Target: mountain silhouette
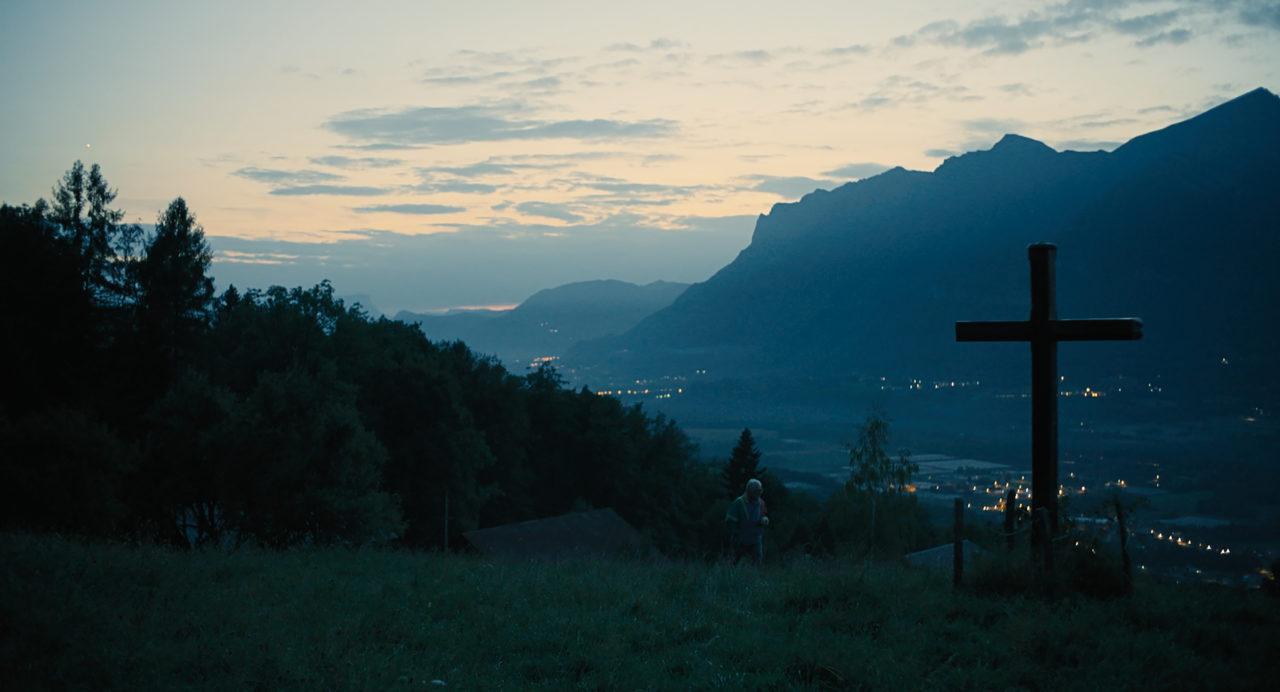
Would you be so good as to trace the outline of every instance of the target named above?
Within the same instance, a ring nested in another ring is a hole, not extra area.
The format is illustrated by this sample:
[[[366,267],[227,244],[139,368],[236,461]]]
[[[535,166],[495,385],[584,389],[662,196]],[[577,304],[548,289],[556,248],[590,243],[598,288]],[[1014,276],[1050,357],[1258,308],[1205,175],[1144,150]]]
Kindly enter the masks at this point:
[[[1064,371],[1196,378],[1227,362],[1253,380],[1275,374],[1280,293],[1274,273],[1280,265],[1280,97],[1259,88],[1186,121],[1135,138],[1112,152],[1060,152],[1029,138],[1007,134],[990,149],[949,158],[931,173],[898,169],[776,206],[758,219],[752,240],[734,261],[622,335],[579,343],[566,359],[586,371],[661,374],[705,368],[724,375],[826,372],[952,378],[968,375],[1025,378],[1025,345],[955,343],[955,320],[1026,319],[1029,308],[1026,245],[1039,241],[1057,242],[1059,314],[1065,318],[1139,316],[1147,323],[1145,340],[1131,345],[1064,345]]]
[[[518,371],[536,357],[562,356],[568,348],[579,341],[625,332],[645,317],[670,304],[687,288],[689,284],[661,281],[641,285],[615,280],[595,280],[573,283],[539,291],[509,311],[487,310],[460,310],[441,315],[424,314],[401,311],[395,319],[418,324],[431,340],[462,340],[475,351],[496,356]]]

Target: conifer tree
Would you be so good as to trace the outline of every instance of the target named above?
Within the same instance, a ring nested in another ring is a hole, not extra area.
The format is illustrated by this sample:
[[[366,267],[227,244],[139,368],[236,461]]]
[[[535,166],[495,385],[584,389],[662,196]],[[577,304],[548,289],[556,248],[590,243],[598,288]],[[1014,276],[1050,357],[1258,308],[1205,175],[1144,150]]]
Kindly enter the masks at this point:
[[[214,292],[212,279],[206,275],[213,256],[205,240],[203,230],[182,197],[173,200],[157,221],[154,233],[147,243],[144,256],[138,263],[136,271],[138,298],[139,328],[151,346],[170,358],[189,345],[197,332],[208,324]]]
[[[98,164],[93,164],[87,172],[82,162],[77,159],[53,189],[53,201],[49,208],[48,218],[58,227],[62,235],[80,257],[83,284],[100,304],[125,302],[131,294],[128,268],[134,259],[134,253],[142,232],[136,224],[122,224],[124,211],[110,207],[117,197],[117,191],[110,187]]]
[[[749,428],[744,428],[734,449],[729,460],[722,471],[722,476],[726,489],[732,497],[742,493],[748,480],[752,478],[758,478],[766,470],[758,465],[762,456],[756,445],[752,434]]]

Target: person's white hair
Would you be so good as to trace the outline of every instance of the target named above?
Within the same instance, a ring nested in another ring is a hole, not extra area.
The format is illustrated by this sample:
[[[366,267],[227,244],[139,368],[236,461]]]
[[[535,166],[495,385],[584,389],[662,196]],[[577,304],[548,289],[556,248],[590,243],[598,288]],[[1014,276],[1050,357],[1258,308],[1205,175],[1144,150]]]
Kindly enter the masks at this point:
[[[753,490],[762,491],[762,483],[758,479],[752,478],[747,483],[746,488],[748,491]]]

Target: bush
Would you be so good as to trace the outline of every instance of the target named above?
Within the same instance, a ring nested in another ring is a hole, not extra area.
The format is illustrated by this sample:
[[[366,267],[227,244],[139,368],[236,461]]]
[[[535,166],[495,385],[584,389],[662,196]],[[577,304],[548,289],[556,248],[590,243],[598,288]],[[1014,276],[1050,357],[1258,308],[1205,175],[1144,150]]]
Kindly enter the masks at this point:
[[[1119,557],[1110,555],[1095,544],[1082,543],[1078,546],[1073,544],[1055,547],[1053,572],[1048,575],[1043,575],[1039,564],[1032,561],[1025,544],[1013,554],[1003,550],[990,552],[976,559],[965,577],[969,588],[979,594],[1005,596],[1033,594],[1048,597],[1057,597],[1072,594],[1103,600],[1126,596],[1130,591],[1130,586],[1122,571]]]
[[[127,511],[123,498],[127,478],[138,464],[136,449],[122,441],[101,422],[79,410],[57,408],[29,415],[13,423],[0,422],[0,527],[37,527],[50,530],[100,536],[108,535],[120,528]]]
[[[932,526],[927,514],[913,495],[892,492],[879,494],[850,489],[832,494],[825,507],[820,522],[816,529],[817,536],[815,541],[820,553],[839,556],[869,555],[884,559],[896,558],[910,552],[932,546],[940,539]]]

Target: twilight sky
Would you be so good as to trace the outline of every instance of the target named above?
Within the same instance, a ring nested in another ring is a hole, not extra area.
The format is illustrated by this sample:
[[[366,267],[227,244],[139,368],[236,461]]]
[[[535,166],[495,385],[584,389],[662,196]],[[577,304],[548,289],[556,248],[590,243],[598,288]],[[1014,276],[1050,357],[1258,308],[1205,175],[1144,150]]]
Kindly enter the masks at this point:
[[[75,158],[101,163],[130,219],[149,223],[173,196],[186,196],[210,237],[219,285],[311,284],[330,277],[341,294],[365,294],[383,311],[515,303],[539,288],[591,278],[700,281],[729,261],[749,240],[755,215],[820,186],[827,188],[897,165],[930,171],[950,154],[989,146],[1005,132],[1018,132],[1062,149],[1106,149],[1260,86],[1280,91],[1280,2],[1273,0],[1080,0],[1053,4],[1017,2],[562,2],[218,2],[7,2],[0,5],[0,201],[20,204],[44,195]]]

